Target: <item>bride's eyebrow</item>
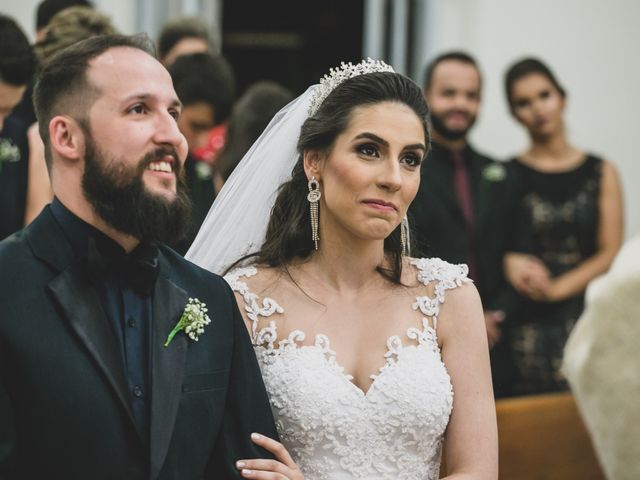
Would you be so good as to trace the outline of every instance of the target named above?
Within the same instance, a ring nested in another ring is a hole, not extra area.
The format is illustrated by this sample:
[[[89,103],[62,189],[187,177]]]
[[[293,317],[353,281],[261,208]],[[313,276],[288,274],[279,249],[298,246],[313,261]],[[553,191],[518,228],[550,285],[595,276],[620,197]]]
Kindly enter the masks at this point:
[[[353,140],[364,139],[369,139],[386,147],[390,146],[388,142],[380,137],[372,133],[368,132],[363,133],[359,134]],[[409,150],[420,149],[426,152],[426,146],[422,143],[414,143],[416,144],[406,145],[402,150]]]
[[[367,139],[375,141],[375,142],[387,147],[389,146],[389,143],[385,140],[378,136],[372,133],[368,132],[364,132],[354,137],[354,140],[363,139]]]

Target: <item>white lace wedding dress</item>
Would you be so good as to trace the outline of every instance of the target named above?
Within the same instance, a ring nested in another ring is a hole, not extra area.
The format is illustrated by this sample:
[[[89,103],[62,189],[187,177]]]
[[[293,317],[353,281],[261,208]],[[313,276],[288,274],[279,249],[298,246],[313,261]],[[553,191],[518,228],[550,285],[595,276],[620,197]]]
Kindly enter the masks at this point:
[[[403,335],[392,335],[387,342],[386,362],[376,375],[372,375],[373,382],[366,393],[356,386],[338,363],[329,338],[317,332],[314,339],[307,339],[304,331],[295,329],[280,337],[278,329],[287,306],[279,304],[277,298],[260,297],[249,289],[248,282],[258,272],[255,267],[238,268],[225,276],[233,290],[242,296],[246,315],[252,322],[251,336],[260,365],[281,440],[308,480],[321,479],[438,479],[441,446],[452,408],[453,392],[449,376],[441,358],[436,334],[438,313],[447,290],[461,285],[467,278],[467,266],[452,265],[439,259],[415,259],[410,262],[415,268],[419,282],[430,287],[421,289],[431,295],[417,296],[411,306],[420,320]]]

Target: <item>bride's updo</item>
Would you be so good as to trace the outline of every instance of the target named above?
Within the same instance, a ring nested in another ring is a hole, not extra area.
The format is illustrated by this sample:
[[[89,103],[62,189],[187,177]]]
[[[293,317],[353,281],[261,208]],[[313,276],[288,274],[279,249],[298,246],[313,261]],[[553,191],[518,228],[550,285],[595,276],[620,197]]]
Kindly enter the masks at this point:
[[[421,90],[413,81],[400,74],[388,72],[379,72],[359,75],[344,81],[331,91],[313,114],[306,119],[302,126],[297,146],[299,157],[292,171],[292,178],[280,186],[268,225],[265,240],[261,249],[256,255],[256,262],[274,267],[283,265],[295,258],[306,259],[314,249],[311,233],[309,205],[307,199],[308,189],[303,160],[304,150],[312,150],[328,154],[338,136],[347,129],[354,110],[358,107],[369,106],[383,102],[396,102],[404,104],[414,111],[424,129],[425,145],[429,145],[430,140],[428,114],[428,109]],[[393,282],[400,283],[402,264],[402,248],[400,238],[400,225],[385,239],[384,246],[391,268],[379,267],[380,273]]]

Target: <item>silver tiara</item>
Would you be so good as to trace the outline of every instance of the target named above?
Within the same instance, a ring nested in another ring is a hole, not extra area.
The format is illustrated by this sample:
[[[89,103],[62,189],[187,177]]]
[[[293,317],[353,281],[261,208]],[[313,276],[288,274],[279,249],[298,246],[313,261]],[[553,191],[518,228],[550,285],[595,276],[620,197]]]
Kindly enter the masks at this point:
[[[328,95],[339,85],[346,80],[364,74],[379,72],[394,72],[393,68],[389,65],[379,60],[373,60],[369,57],[354,66],[351,62],[347,63],[342,62],[340,68],[330,69],[330,72],[323,77],[315,88],[311,98],[308,112],[310,117],[314,115]]]

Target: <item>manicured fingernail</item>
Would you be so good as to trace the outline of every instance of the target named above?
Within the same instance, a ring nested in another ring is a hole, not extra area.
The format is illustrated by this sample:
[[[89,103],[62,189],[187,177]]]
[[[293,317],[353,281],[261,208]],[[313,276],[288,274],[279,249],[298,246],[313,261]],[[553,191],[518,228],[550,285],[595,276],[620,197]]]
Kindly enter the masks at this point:
[[[243,469],[242,472],[243,475],[252,475],[253,473],[253,471],[249,469]]]
[[[236,467],[240,469],[241,469],[247,464],[243,461],[239,461],[237,462],[236,463]]]
[[[253,433],[252,432],[251,437],[253,440],[258,440],[262,438],[262,435],[261,435],[257,433]]]

